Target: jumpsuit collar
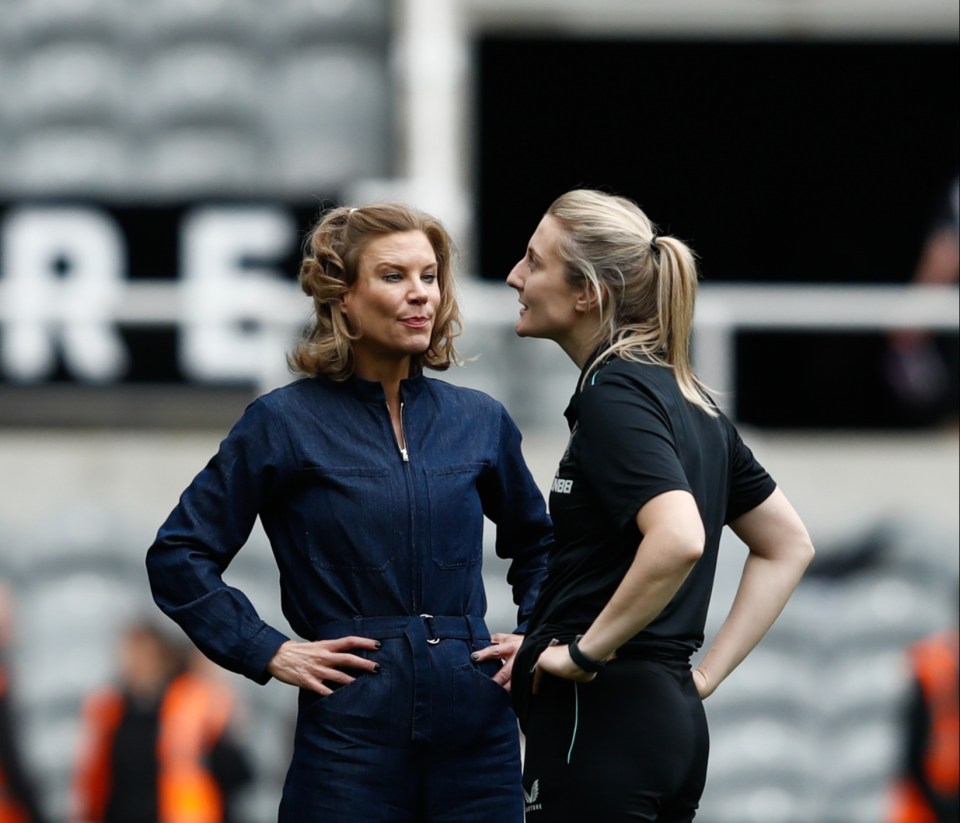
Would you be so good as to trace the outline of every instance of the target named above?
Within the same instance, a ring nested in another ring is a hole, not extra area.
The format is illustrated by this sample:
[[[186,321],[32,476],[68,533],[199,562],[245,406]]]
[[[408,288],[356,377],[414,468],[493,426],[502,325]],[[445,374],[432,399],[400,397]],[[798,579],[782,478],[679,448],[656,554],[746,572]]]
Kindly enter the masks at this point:
[[[333,381],[328,378],[319,378],[335,386],[340,386],[343,390],[360,401],[381,404],[386,402],[386,397],[382,384],[378,381],[369,381],[354,374],[343,381]],[[427,389],[427,380],[422,371],[410,377],[403,379],[400,384],[400,392],[405,401],[412,400]]]

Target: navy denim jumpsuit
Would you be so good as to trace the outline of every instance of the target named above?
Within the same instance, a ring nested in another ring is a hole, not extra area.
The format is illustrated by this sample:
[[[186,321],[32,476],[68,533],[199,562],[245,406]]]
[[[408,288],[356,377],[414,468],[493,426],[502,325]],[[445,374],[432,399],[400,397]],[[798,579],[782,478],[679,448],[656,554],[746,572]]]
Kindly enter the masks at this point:
[[[183,495],[147,553],[147,567],[155,600],[213,661],[260,683],[268,682],[267,664],[287,637],[264,622],[244,594],[223,581],[222,574],[260,517],[279,568],[283,612],[295,632],[308,641],[355,634],[383,641],[379,651],[358,651],[380,663],[380,674],[362,674],[327,697],[301,689],[293,757],[284,787],[279,820],[290,823],[318,820],[409,821],[522,821],[523,811],[517,726],[507,692],[489,678],[498,664],[473,664],[470,653],[490,643],[484,620],[486,602],[481,571],[484,515],[496,524],[496,554],[512,561],[508,573],[523,630],[543,578],[553,532],[544,501],[522,458],[519,431],[501,405],[482,393],[418,375],[400,384],[405,452],[398,447],[381,385],[354,377],[340,383],[321,377],[300,380],[254,400]]]

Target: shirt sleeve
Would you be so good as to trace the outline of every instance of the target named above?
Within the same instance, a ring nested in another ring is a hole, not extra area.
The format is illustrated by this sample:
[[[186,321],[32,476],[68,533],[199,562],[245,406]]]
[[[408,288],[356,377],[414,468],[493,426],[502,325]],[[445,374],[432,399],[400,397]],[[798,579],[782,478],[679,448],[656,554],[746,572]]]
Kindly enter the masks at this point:
[[[692,491],[681,462],[667,411],[654,394],[642,383],[618,374],[601,376],[597,383],[585,389],[580,398],[576,437],[580,465],[589,485],[619,529],[626,526],[647,501],[664,492],[678,490]]]
[[[512,589],[514,602],[518,605],[518,633],[523,633],[546,573],[547,556],[553,544],[553,528],[543,497],[524,460],[521,448],[521,435],[515,423],[501,405],[498,436],[497,461],[482,477],[480,489],[484,513],[497,526],[495,548],[498,556],[512,561],[508,569],[507,580]]]
[[[218,452],[185,490],[148,551],[146,561],[152,593],[159,607],[181,626],[197,647],[215,663],[263,684],[269,680],[267,664],[287,637],[264,622],[248,598],[241,591],[226,584],[221,575],[248,538],[259,513],[283,465],[283,444],[262,401],[254,401],[221,444]]]
[[[731,481],[725,523],[729,523],[757,506],[769,497],[776,487],[776,483],[759,463],[731,424],[728,423],[732,432]]]

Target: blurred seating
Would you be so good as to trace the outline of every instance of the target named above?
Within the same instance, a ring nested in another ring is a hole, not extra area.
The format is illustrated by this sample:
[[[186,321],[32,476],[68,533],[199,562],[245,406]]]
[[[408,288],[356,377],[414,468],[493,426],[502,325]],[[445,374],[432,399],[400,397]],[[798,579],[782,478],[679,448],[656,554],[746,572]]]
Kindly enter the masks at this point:
[[[179,43],[149,55],[142,66],[141,87],[144,91],[133,104],[140,127],[148,133],[153,130],[193,124],[221,125],[254,134],[259,130],[263,103],[262,74],[260,67],[240,48],[215,42],[192,41],[188,43]]]
[[[846,726],[890,720],[890,711],[904,695],[904,660],[902,648],[890,646],[881,650],[867,645],[855,654],[848,649],[833,657],[833,665],[829,667],[830,697],[829,704],[822,707],[822,712],[841,728]]]
[[[842,728],[829,728],[829,743],[818,787],[822,800],[817,819],[835,823],[875,823],[883,818],[889,777],[898,753],[899,736],[897,728],[890,722],[850,724]]]
[[[803,581],[778,622],[756,650],[705,704],[711,727],[711,759],[707,787],[698,819],[706,823],[872,823],[881,819],[899,744],[898,714],[907,687],[904,651],[913,640],[956,619],[956,578],[944,573],[935,544],[913,545],[904,537],[918,530],[882,528],[851,541],[849,546],[827,547],[825,560]],[[737,580],[727,567],[718,576],[719,590],[731,598]],[[708,634],[717,631],[723,609],[708,619]]]
[[[248,50],[257,46],[265,19],[270,18],[272,4],[262,4],[254,0],[143,0],[137,4],[137,12],[131,19],[131,33],[142,50],[155,50],[195,42],[220,42]]]
[[[3,11],[5,26],[12,44],[26,52],[53,42],[63,40],[85,40],[107,46],[120,44],[127,35],[132,16],[131,7],[123,0],[8,0]]]
[[[876,649],[904,647],[926,633],[940,627],[943,621],[942,604],[936,592],[928,590],[922,580],[912,580],[896,570],[869,570],[844,583],[842,597],[837,597],[834,606],[835,630],[833,641],[838,647],[871,647]]]
[[[768,785],[748,786],[732,786],[730,792],[713,797],[708,806],[702,806],[703,811],[697,816],[711,823],[813,823],[823,823],[822,819],[811,814],[814,803],[789,785],[784,786]]]
[[[772,716],[799,723],[817,709],[816,697],[822,675],[820,667],[807,656],[792,650],[788,651],[768,642],[761,645],[721,687],[708,703],[708,714],[712,721],[721,719],[728,723],[737,723],[755,716]]]
[[[30,621],[36,646],[31,655],[32,683],[25,695],[26,705],[70,705],[109,671],[112,661],[110,641],[118,623],[118,616],[136,613],[139,592],[128,584],[132,569],[115,561],[99,565],[92,561],[87,569],[58,571],[55,566],[48,566],[41,580],[37,580],[22,607],[23,619]]]
[[[815,784],[819,774],[821,759],[818,732],[815,726],[800,721],[786,722],[784,718],[774,713],[758,712],[749,718],[739,718],[734,724],[715,721],[708,707],[708,715],[711,725],[725,729],[724,733],[711,741],[711,755],[709,781],[725,785],[727,791],[739,784],[758,785],[767,781],[780,785],[789,785],[799,791]]]
[[[391,171],[392,120],[390,110],[389,35],[392,3],[382,0],[288,0],[264,5],[254,0],[145,0],[134,9],[122,0],[16,0],[5,14],[0,62],[0,142],[11,141],[0,169],[0,194],[10,196],[87,194],[128,197],[282,193],[301,197],[364,177],[386,177]]]
[[[129,145],[123,136],[110,129],[90,127],[62,126],[21,132],[12,141],[5,187],[9,193],[25,196],[38,195],[80,195],[93,196],[118,192],[130,184],[130,156]]]
[[[393,4],[388,0],[274,0],[269,22],[270,33],[281,48],[303,43],[356,41],[361,42],[385,42],[390,32]]]
[[[391,97],[385,61],[374,51],[354,46],[328,46],[305,47],[288,55],[277,68],[269,103],[281,133],[319,126],[339,135],[353,135],[355,139],[371,139],[357,133],[358,129],[374,129],[388,124],[383,115]]]
[[[799,721],[762,713],[738,721],[732,726],[715,720],[708,710],[711,721],[711,755],[706,794],[701,805],[702,812],[697,816],[711,823],[809,823],[818,819],[814,813],[820,773],[820,744],[816,730]]]
[[[217,126],[186,126],[157,131],[145,140],[139,172],[144,187],[160,196],[178,196],[185,197],[239,193],[269,184],[269,166],[263,145],[258,143],[255,137],[239,129]]]
[[[59,41],[31,51],[20,62],[9,67],[7,105],[12,124],[22,129],[59,125],[87,125],[108,128],[122,128],[124,109],[130,99],[129,70],[124,58],[98,44],[82,41]]]
[[[72,759],[76,754],[78,743],[77,713],[80,709],[80,702],[77,698],[68,706],[59,709],[46,706],[42,714],[29,715],[29,739],[31,743],[32,758],[35,762],[49,764],[44,776],[44,790],[46,805],[50,810],[67,808],[70,782],[72,777]]]
[[[272,77],[269,120],[278,164],[278,179],[285,188],[314,190],[317,184],[338,184],[360,176],[377,177],[388,173],[391,136],[390,95],[385,64],[373,52],[355,47],[321,47],[301,50],[282,62]]]

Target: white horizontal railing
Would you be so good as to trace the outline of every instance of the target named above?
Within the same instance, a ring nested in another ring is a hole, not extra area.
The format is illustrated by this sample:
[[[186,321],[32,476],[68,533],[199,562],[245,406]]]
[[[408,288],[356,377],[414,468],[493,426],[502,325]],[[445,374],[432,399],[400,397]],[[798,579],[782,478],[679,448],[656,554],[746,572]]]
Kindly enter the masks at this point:
[[[703,284],[700,289],[695,317],[693,358],[700,377],[721,395],[729,397],[735,383],[735,337],[742,330],[795,331],[872,331],[908,328],[957,331],[960,311],[960,289],[956,286],[745,284]],[[284,354],[309,314],[311,304],[296,284],[285,281],[262,279],[220,294],[204,293],[211,306],[210,324],[250,325],[263,347],[277,350],[257,352],[255,372],[249,376],[263,389],[270,388],[287,377]],[[203,327],[205,311],[196,305],[200,295],[177,281],[124,281],[97,312],[97,322],[117,326]],[[466,324],[470,328],[513,326],[519,310],[515,292],[504,284],[468,278],[458,286]],[[29,321],[50,329],[84,321],[70,301],[57,299],[29,309]],[[0,279],[0,336],[25,319],[13,309],[7,285]]]
[[[721,398],[731,398],[735,384],[735,345],[737,332],[747,330],[788,331],[874,331],[910,328],[933,330],[958,330],[960,309],[960,288],[952,286],[869,285],[734,284],[705,284],[700,287],[696,310],[692,357],[699,375]],[[464,306],[468,322],[491,324],[513,322],[516,316],[516,296],[499,285],[471,283],[464,291]]]
[[[956,287],[896,285],[763,285],[714,285],[701,287],[697,305],[692,356],[699,375],[717,394],[728,413],[736,381],[735,362],[735,338],[738,331],[878,331],[911,328],[942,331],[958,329],[958,307],[960,303],[960,289]]]

